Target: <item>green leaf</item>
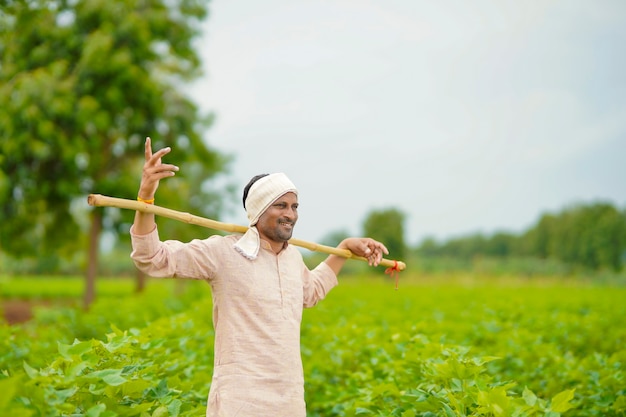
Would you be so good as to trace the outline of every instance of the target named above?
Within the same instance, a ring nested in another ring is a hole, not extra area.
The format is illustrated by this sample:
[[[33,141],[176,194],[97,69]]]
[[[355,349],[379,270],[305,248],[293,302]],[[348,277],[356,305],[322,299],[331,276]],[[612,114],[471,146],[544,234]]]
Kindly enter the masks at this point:
[[[574,397],[575,388],[574,389],[566,390],[559,393],[552,398],[550,406],[550,410],[555,412],[562,413],[567,411],[575,407],[574,405],[570,404],[570,402]]]
[[[125,383],[122,387],[122,392],[124,396],[131,396],[139,394],[151,386],[151,385],[148,381],[141,379],[135,380],[130,380]]]
[[[93,350],[93,343],[91,340],[82,342],[75,340],[73,344],[70,347],[67,352],[68,353],[72,355],[81,356]]]
[[[534,406],[537,402],[537,397],[531,390],[526,387],[525,387],[522,394],[522,397],[527,405],[532,406]]]
[[[472,360],[476,365],[481,366],[485,364],[494,361],[503,359],[501,357],[493,356],[482,356],[484,357],[477,358],[473,358],[473,360]]]
[[[168,415],[168,411],[167,407],[163,406],[160,406],[152,413],[152,417],[169,417]]]
[[[132,415],[131,413],[127,414],[132,416],[139,415],[143,415],[147,412],[154,406],[154,402],[144,402],[140,404],[134,404],[128,409],[132,411]]]
[[[14,377],[9,378],[0,380],[0,393],[3,393],[0,396],[0,410],[5,409],[6,407],[14,396],[17,389],[17,384],[20,378]]]
[[[166,379],[162,379],[157,386],[150,389],[151,398],[160,399],[166,396],[169,392]]]
[[[66,377],[76,377],[80,375],[85,369],[89,368],[90,364],[88,362],[84,361],[79,361],[81,362],[78,362],[73,366],[68,367],[65,372]]]
[[[88,375],[91,377],[98,378],[105,382],[108,386],[117,386],[123,384],[128,380],[121,376],[122,369],[104,369],[106,370],[96,371]]]
[[[613,403],[611,409],[617,412],[622,412],[626,411],[626,396],[622,395],[619,395]]]
[[[97,404],[88,409],[85,415],[85,417],[100,417],[100,416],[106,409],[106,405],[104,404]]]
[[[457,417],[457,415],[450,407],[450,406],[445,403],[442,402],[441,404],[445,412],[447,417]]]
[[[53,389],[49,390],[49,396],[48,403],[56,405],[62,405],[68,402],[66,401],[71,397],[78,391],[78,387],[72,387],[64,389]]]
[[[479,395],[479,404],[487,408],[495,417],[506,417],[508,414],[510,406],[510,399],[507,395],[505,387],[496,387],[487,392],[481,391]]]
[[[23,362],[23,366],[25,371],[30,378],[33,379],[40,375],[40,372],[30,366],[25,362]]]
[[[109,342],[102,345],[110,352],[114,352],[123,347],[129,346],[131,339],[127,334],[111,337]]]
[[[101,384],[90,384],[88,390],[89,392],[95,396],[100,396],[104,394],[105,390],[105,386]]]
[[[182,402],[178,399],[174,399],[167,407],[168,412],[170,417],[178,417],[182,404]]]

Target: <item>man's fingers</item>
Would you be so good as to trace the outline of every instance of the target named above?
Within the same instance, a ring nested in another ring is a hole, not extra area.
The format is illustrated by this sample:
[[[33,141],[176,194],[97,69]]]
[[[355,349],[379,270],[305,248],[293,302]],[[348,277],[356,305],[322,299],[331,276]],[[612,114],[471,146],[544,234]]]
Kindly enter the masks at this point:
[[[175,165],[171,164],[158,164],[160,165],[153,166],[149,166],[145,168],[145,172],[150,175],[166,173],[168,175],[174,175],[174,173],[179,171],[179,167]]]
[[[161,158],[172,150],[170,147],[163,148],[153,153],[151,147],[151,140],[148,136],[145,143],[145,160],[146,164],[153,165],[157,165],[161,163]]]
[[[168,154],[171,150],[170,146],[159,150],[151,155],[151,156],[146,162],[152,165],[157,165],[161,163],[161,159],[164,155]]]
[[[158,181],[162,179],[170,177],[175,176],[175,172],[171,171],[163,171],[161,172],[157,172],[153,174],[153,178]]]
[[[374,241],[375,247],[375,249],[385,254],[389,254],[388,250],[384,244],[380,242],[376,241]]]
[[[149,137],[147,137],[145,143],[145,160],[148,161],[149,161],[152,156],[151,142],[151,138]]]
[[[179,167],[175,165],[171,164],[161,164],[156,167],[155,173],[156,172],[161,173],[165,172],[171,174],[169,175],[173,175],[176,173],[175,172],[179,171]]]
[[[157,165],[161,163],[161,158],[172,150],[170,147],[163,148],[153,153],[151,146],[151,138],[147,136],[145,143],[145,151],[144,149],[145,156],[145,160],[146,164],[153,165]]]
[[[368,243],[368,247],[365,252],[368,259],[369,266],[378,266],[380,262],[381,262],[383,258],[383,254],[389,254],[388,250],[385,245],[380,242],[376,241],[372,239]]]

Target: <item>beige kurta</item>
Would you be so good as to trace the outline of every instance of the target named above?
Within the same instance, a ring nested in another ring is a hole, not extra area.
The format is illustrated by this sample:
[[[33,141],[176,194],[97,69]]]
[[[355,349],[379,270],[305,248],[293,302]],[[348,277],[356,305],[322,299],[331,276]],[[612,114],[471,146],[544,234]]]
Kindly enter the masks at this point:
[[[133,250],[131,256],[138,268],[150,276],[205,279],[212,287],[215,340],[214,372],[208,400],[207,417],[279,416],[292,417],[305,416],[304,381],[300,350],[300,326],[303,307],[312,307],[337,284],[337,277],[324,262],[311,271],[306,268],[299,250],[289,244],[278,256],[271,250],[268,242],[262,241],[258,257],[254,260],[248,260],[232,247],[241,236],[213,236],[207,239],[183,243],[176,241],[160,241],[156,230],[146,235],[136,235],[131,231]]]

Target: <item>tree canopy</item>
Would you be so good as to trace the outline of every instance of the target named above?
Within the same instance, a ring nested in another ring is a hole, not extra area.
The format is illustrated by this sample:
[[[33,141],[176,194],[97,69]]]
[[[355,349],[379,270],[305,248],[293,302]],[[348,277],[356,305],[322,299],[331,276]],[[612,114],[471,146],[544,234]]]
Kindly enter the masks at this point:
[[[200,75],[200,61],[193,42],[207,13],[205,2],[190,0],[127,0],[117,1],[95,0],[32,0],[5,2],[0,12],[0,114],[0,234],[1,250],[18,255],[35,254],[63,248],[73,249],[86,242],[72,210],[78,200],[93,192],[134,199],[138,187],[143,159],[143,139],[151,135],[155,147],[170,146],[176,149],[173,162],[192,173],[195,183],[177,194],[164,192],[163,197],[178,198],[176,207],[207,215],[207,207],[214,214],[220,207],[190,196],[206,185],[206,181],[227,168],[227,158],[208,146],[201,135],[211,124],[211,115],[202,115],[195,104],[181,92],[182,84]],[[99,209],[91,211],[92,251],[106,216],[112,212]],[[119,220],[114,217],[104,224],[115,225]]]
[[[366,217],[363,224],[363,229],[364,235],[372,238],[384,243],[392,256],[396,259],[403,259],[406,251],[406,246],[404,234],[404,230],[405,214],[399,210],[394,208],[388,208],[390,209],[372,210]]]

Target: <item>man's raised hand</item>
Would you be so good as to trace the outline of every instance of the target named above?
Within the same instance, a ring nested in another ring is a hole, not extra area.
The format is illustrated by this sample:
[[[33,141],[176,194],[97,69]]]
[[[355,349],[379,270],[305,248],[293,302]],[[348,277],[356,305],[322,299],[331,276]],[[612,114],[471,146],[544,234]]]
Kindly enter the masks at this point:
[[[145,144],[145,162],[143,168],[142,177],[138,197],[144,200],[153,200],[161,179],[174,176],[177,171],[179,171],[179,167],[172,164],[162,164],[162,157],[170,152],[172,148],[166,147],[152,153],[151,142],[151,138],[147,136]]]

